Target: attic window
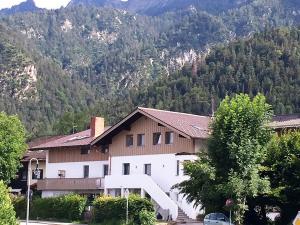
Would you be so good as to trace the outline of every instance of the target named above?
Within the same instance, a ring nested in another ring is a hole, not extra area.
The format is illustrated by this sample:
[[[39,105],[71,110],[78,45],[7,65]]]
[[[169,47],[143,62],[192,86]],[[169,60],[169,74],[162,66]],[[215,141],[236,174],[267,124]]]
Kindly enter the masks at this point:
[[[133,135],[126,135],[126,147],[128,147],[133,146]]]
[[[153,145],[157,145],[161,144],[161,142],[162,136],[160,132],[156,132],[158,133],[153,133]]]
[[[90,152],[90,147],[88,146],[82,146],[81,149],[81,154],[83,155],[91,153]]]

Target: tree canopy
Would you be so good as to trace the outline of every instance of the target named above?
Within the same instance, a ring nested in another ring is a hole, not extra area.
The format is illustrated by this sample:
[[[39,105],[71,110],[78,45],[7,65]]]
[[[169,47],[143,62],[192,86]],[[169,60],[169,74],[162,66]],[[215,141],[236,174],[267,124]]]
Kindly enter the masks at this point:
[[[6,185],[0,180],[0,221],[0,225],[17,225],[16,215],[12,204],[9,195]]]
[[[8,183],[15,175],[20,165],[20,160],[27,148],[27,146],[25,142],[26,138],[25,133],[25,129],[20,121],[17,116],[10,116],[3,112],[1,112],[0,115],[0,178],[3,182]]]
[[[268,192],[269,188],[269,180],[260,174],[260,168],[266,156],[266,146],[271,137],[271,132],[266,125],[269,121],[272,115],[271,106],[267,104],[264,96],[259,94],[252,99],[247,95],[243,94],[239,94],[231,98],[227,97],[222,101],[211,124],[212,132],[206,153],[201,153],[198,160],[186,164],[185,171],[192,178],[179,184],[179,189],[186,195],[188,200],[200,204],[208,210],[223,209],[226,199],[234,199],[234,208],[233,206],[235,220],[237,224],[243,224],[243,220],[244,214],[247,209],[246,201],[248,197],[253,197]]]

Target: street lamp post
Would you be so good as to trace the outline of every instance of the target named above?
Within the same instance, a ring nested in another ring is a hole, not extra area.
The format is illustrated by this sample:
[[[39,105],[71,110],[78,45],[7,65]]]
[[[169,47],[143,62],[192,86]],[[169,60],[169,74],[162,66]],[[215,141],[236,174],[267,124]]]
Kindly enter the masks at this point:
[[[38,159],[34,158],[30,159],[28,166],[27,186],[27,206],[26,221],[26,225],[28,225],[29,219],[29,211],[30,203],[29,205],[30,197],[30,188],[31,172],[31,164],[32,160],[35,160],[36,162],[36,169],[34,171],[35,174],[37,174],[39,170],[38,169],[39,164]]]
[[[128,210],[129,212],[128,208],[129,206],[128,201],[129,195],[129,191],[127,188],[124,193],[125,199],[126,197],[126,225],[128,224],[128,213],[129,215]]]

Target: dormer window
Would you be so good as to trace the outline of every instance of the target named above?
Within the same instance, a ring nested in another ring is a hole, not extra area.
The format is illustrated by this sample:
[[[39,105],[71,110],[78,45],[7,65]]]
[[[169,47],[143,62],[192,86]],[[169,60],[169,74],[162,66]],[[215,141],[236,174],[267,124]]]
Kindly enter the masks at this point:
[[[126,135],[126,147],[130,147],[133,146],[133,135]]]

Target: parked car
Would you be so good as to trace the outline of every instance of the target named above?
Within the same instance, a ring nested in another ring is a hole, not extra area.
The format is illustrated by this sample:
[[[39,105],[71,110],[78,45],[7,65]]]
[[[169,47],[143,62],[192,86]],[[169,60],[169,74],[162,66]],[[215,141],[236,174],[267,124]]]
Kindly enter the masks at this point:
[[[204,219],[204,225],[235,225],[232,223],[230,223],[229,219],[222,213],[211,213],[207,215],[206,215]]]

